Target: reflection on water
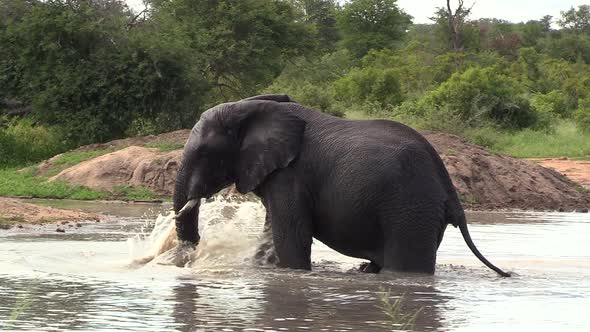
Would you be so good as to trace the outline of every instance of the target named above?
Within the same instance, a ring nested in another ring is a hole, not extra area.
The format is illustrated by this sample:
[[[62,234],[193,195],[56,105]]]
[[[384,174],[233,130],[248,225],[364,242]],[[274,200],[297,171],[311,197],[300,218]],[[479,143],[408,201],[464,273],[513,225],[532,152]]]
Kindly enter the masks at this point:
[[[126,206],[135,210],[132,216],[121,206],[100,205],[101,212],[111,212],[110,207],[124,216],[115,223],[86,223],[80,229],[59,235],[51,230],[18,230],[0,233],[0,331],[9,326],[16,330],[80,330],[179,331],[282,330],[341,331],[396,330],[395,326],[378,307],[378,293],[388,290],[392,301],[403,296],[402,313],[418,313],[414,327],[415,331],[492,330],[581,331],[590,328],[590,319],[586,312],[590,305],[590,249],[587,238],[590,233],[590,215],[563,213],[468,213],[472,236],[481,251],[497,265],[517,273],[515,278],[502,279],[483,266],[470,253],[456,228],[448,228],[440,250],[436,275],[432,276],[386,273],[375,275],[362,274],[352,270],[361,261],[339,255],[316,241],[313,248],[314,272],[303,272],[253,266],[249,258],[263,223],[264,209],[256,203],[214,201],[201,207],[203,243],[190,268],[181,269],[153,262],[139,268],[130,266],[132,259],[148,253],[171,228],[164,227],[170,218],[157,219],[161,226],[149,237],[155,219],[148,211],[144,218],[135,205]],[[24,308],[17,319],[8,323],[14,308]],[[166,210],[159,206],[142,205],[143,210]]]

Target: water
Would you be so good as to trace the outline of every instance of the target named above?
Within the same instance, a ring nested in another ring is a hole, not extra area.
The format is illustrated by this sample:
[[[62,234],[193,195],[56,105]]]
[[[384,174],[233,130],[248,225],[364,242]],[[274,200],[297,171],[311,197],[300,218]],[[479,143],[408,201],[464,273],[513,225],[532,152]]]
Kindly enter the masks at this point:
[[[386,273],[371,275],[354,271],[361,261],[340,255],[316,241],[313,247],[314,272],[305,272],[254,266],[250,260],[263,224],[264,210],[258,203],[215,201],[202,206],[202,242],[189,267],[177,268],[166,264],[166,259],[161,257],[143,265],[133,265],[133,261],[157,253],[173,244],[174,236],[169,217],[160,217],[153,233],[155,216],[169,209],[169,205],[128,204],[123,205],[88,203],[80,208],[114,214],[107,223],[84,223],[80,229],[68,229],[66,234],[56,233],[54,226],[0,232],[0,329],[47,331],[55,330],[202,331],[375,331],[400,329],[378,308],[380,295],[386,291],[391,302],[401,298],[401,315],[417,315],[412,329],[418,331],[485,331],[492,330],[581,331],[590,329],[590,316],[586,313],[590,305],[590,215],[570,213],[469,213],[470,229],[475,242],[483,253],[500,267],[515,272],[517,276],[505,279],[498,277],[476,260],[464,243],[457,229],[449,227],[440,249],[436,274],[432,276]],[[46,201],[42,204],[77,206],[73,202]],[[16,311],[20,312],[16,320],[9,319]]]

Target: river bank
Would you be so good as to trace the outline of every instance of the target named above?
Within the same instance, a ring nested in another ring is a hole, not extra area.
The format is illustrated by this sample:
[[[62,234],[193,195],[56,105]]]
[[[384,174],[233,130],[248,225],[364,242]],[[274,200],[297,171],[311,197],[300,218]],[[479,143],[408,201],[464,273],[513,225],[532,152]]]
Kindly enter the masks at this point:
[[[64,209],[55,208],[26,202],[21,199],[17,199],[4,197],[0,197],[0,229],[8,229],[14,227],[21,228],[28,226],[47,224],[57,224],[56,232],[65,232],[65,228],[76,227],[80,227],[78,222],[85,221],[92,221],[99,222],[102,218],[101,214],[86,212],[78,210]]]
[[[123,139],[101,144],[88,145],[51,158],[35,166],[20,170],[4,171],[0,174],[0,196],[10,196],[94,200],[114,199],[132,201],[158,201],[170,199],[173,191],[175,177],[181,161],[183,145],[191,130],[181,130],[160,135]],[[564,159],[544,159],[524,160],[490,152],[457,136],[434,132],[421,132],[441,156],[465,207],[472,210],[532,210],[573,211],[586,212],[590,207],[590,162]],[[23,203],[21,210],[14,200],[3,198],[0,213],[5,225],[17,225],[23,222],[37,223],[41,220],[56,220],[53,216],[44,218],[28,213],[34,207]],[[56,217],[74,222],[78,220],[77,215],[53,211]]]

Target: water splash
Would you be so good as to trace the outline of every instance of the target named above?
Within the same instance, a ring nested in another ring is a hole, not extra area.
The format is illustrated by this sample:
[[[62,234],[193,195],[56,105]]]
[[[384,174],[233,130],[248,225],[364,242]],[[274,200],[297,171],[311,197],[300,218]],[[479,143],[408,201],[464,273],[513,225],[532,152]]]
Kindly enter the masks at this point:
[[[143,233],[146,228],[142,228],[142,233],[137,234],[133,237],[128,239],[127,242],[132,260],[132,265],[143,265],[150,262],[160,255],[173,248],[178,244],[175,227],[174,218],[175,213],[171,211],[168,215],[164,215],[160,214],[156,219],[153,229],[149,234]]]
[[[201,239],[197,249],[188,253],[188,265],[192,270],[200,272],[218,272],[227,268],[234,268],[241,265],[251,265],[255,251],[262,238],[253,234],[261,234],[265,218],[265,208],[257,201],[247,201],[219,196],[213,200],[200,206],[199,231]],[[163,264],[167,265],[176,264],[179,255],[185,254],[175,249],[178,243],[174,223],[174,213],[170,211],[169,215],[160,215],[156,218],[155,223],[151,232],[138,234],[128,240],[129,250],[133,266],[141,266],[147,264]]]

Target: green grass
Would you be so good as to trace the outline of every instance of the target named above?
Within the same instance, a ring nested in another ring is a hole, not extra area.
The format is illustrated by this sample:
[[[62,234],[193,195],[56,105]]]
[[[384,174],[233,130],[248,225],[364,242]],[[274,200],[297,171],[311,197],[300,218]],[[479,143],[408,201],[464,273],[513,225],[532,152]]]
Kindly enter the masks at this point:
[[[154,192],[147,188],[142,186],[138,187],[124,186],[118,186],[113,189],[113,195],[118,198],[124,200],[134,200],[149,201],[153,200],[157,198],[157,196]]]
[[[566,157],[578,159],[586,159],[590,158],[590,133],[585,133],[579,130],[572,121],[562,121],[555,125],[555,130],[549,133],[527,129],[515,132],[501,132],[491,128],[484,128],[471,130],[466,133],[467,138],[476,144],[482,145],[494,152],[522,158],[545,157]]]
[[[392,324],[396,329],[403,330],[412,330],[419,313],[423,310],[421,308],[413,312],[404,313],[403,307],[404,297],[402,294],[399,298],[392,302],[391,303],[390,296],[390,291],[382,291],[378,295],[378,303],[377,307],[383,311],[387,316]]]
[[[107,198],[109,194],[104,192],[93,190],[86,187],[74,185],[58,181],[49,182],[46,177],[35,177],[32,173],[32,169],[21,171],[14,169],[4,169],[0,171],[0,196],[14,196],[27,197],[50,198],[65,198],[83,200],[95,200]]]
[[[26,295],[19,297],[15,306],[11,311],[11,313],[8,319],[7,329],[12,329],[14,322],[18,319],[21,314],[30,308],[33,302],[33,298],[28,294],[24,294]]]
[[[180,143],[166,142],[160,142],[156,143],[149,143],[145,145],[145,147],[150,148],[156,148],[163,152],[165,152],[177,150],[182,149],[184,148],[184,144]]]
[[[78,152],[68,152],[63,154],[53,162],[53,167],[47,172],[47,176],[51,176],[55,175],[59,173],[63,170],[78,164],[84,161],[104,155],[113,152],[123,147],[110,148],[101,150]]]
[[[142,187],[120,186],[113,188],[113,192],[94,190],[83,186],[75,185],[60,181],[48,181],[48,177],[38,176],[33,176],[34,168],[29,168],[24,170],[8,169],[0,170],[0,196],[9,196],[64,199],[87,200],[117,199],[122,200],[137,200],[148,201],[158,198],[156,194],[148,188]]]
[[[547,132],[528,129],[513,131],[502,130],[489,126],[471,129],[461,128],[461,124],[441,126],[440,130],[463,136],[473,143],[482,146],[493,152],[521,158],[566,157],[574,159],[590,159],[590,132],[582,132],[572,120],[560,120],[555,123],[552,131]],[[382,118],[388,118],[383,116],[374,116],[358,110],[348,110],[345,118],[356,120],[364,120]],[[417,129],[426,129],[437,130],[437,128],[431,128],[432,124],[426,124],[411,118],[403,119],[391,117],[389,118],[406,124]],[[447,154],[453,155],[457,152],[450,149]]]
[[[36,278],[34,283],[28,286],[24,292],[19,294],[9,316],[7,320],[6,329],[11,330],[14,324],[23,313],[29,309],[35,300],[33,296],[33,290],[38,284],[38,279]]]

